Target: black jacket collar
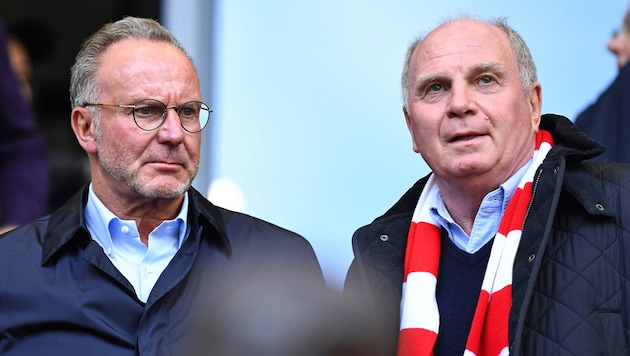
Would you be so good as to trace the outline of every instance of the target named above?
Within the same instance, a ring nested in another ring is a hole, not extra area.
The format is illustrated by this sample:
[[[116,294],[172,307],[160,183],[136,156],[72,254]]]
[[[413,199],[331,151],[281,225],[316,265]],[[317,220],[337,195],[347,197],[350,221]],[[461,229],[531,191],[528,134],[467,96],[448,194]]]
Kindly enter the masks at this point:
[[[46,233],[43,235],[42,264],[46,263],[65,245],[73,239],[83,248],[87,247],[92,239],[87,230],[85,218],[85,209],[89,190],[87,184],[83,188],[50,216]],[[220,208],[216,207],[206,199],[194,188],[190,188],[188,192],[189,196],[189,206],[187,236],[190,235],[191,227],[197,228],[202,226],[207,229],[211,229],[217,232],[218,239],[217,243],[221,244],[227,254],[231,255],[231,246],[227,235]],[[215,236],[215,234],[204,234],[204,236]]]

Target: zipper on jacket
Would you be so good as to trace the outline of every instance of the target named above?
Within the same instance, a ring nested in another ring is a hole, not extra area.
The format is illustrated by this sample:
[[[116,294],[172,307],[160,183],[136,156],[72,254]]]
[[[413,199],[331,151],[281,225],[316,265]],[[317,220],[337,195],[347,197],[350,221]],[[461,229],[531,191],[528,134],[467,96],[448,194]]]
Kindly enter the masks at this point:
[[[528,204],[521,228],[521,232],[524,231],[524,227],[525,223],[526,222],[532,207],[538,184],[540,180],[543,170],[544,169],[540,168],[533,182],[532,187],[532,192],[531,196],[530,201]]]

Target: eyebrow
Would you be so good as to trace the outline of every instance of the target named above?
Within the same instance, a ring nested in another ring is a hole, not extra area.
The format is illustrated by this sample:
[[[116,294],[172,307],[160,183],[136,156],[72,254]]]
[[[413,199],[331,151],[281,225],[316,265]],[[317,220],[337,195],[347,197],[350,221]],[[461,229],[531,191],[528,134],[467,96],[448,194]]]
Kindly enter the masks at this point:
[[[477,64],[470,67],[467,70],[468,73],[472,73],[472,75],[476,75],[480,73],[487,72],[491,72],[497,74],[501,74],[505,72],[504,67],[501,63],[492,61],[494,62],[486,62]],[[448,77],[441,73],[428,73],[421,76],[417,78],[417,88],[424,88],[429,84],[435,82],[441,82],[448,81]]]
[[[484,62],[486,63],[481,63],[473,66],[469,68],[469,72],[473,73],[490,72],[498,73],[502,73],[505,72],[504,67],[501,63],[497,62]]]
[[[417,88],[421,89],[425,87],[430,83],[437,82],[442,82],[446,80],[446,78],[443,74],[437,73],[431,73],[420,76],[417,80]]]

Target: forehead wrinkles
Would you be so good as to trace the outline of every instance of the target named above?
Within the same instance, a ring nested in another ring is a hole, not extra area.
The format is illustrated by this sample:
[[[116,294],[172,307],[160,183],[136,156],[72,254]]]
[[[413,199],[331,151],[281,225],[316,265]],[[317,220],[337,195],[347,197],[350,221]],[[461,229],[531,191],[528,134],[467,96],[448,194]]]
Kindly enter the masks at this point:
[[[488,23],[470,19],[463,19],[446,23],[429,33],[425,38],[418,46],[417,50],[424,49],[424,52],[433,56],[441,54],[439,53],[448,54],[465,53],[476,49],[503,52],[512,50],[507,34],[500,29]]]
[[[448,24],[443,28],[439,28],[429,35],[418,45],[413,56],[410,69],[417,75],[424,72],[428,74],[445,70],[462,73],[467,71],[498,70],[505,71],[512,63],[516,64],[513,51],[508,39],[500,30],[489,25],[467,22],[461,23],[457,22],[453,24]]]
[[[142,46],[138,46],[131,42],[122,42],[109,53],[103,56],[102,61],[97,74],[106,92],[127,96],[161,96],[166,98],[170,95],[185,94],[194,96],[196,100],[200,93],[199,83],[194,67],[186,55],[174,47],[160,43],[144,42]],[[144,55],[150,53],[160,52],[160,56]]]

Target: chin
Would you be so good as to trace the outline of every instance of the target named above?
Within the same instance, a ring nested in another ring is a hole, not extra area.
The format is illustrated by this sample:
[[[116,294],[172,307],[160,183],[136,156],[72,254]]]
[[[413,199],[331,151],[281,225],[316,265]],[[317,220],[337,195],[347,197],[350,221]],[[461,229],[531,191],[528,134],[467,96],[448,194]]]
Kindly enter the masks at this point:
[[[185,182],[179,182],[157,183],[153,182],[149,184],[143,185],[136,185],[133,187],[136,192],[143,196],[147,198],[154,199],[172,199],[180,197],[190,188],[192,180]]]
[[[473,159],[462,159],[456,162],[452,167],[452,172],[456,172],[455,176],[456,175],[462,176],[479,175],[486,173],[492,170],[496,167],[497,162],[488,160],[486,157],[470,157]]]

